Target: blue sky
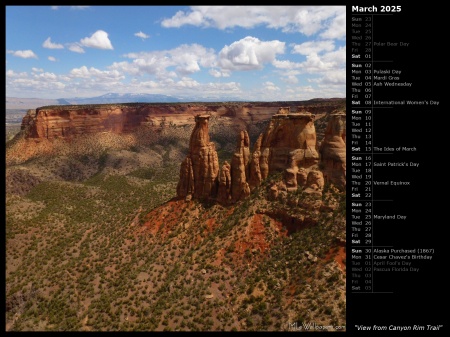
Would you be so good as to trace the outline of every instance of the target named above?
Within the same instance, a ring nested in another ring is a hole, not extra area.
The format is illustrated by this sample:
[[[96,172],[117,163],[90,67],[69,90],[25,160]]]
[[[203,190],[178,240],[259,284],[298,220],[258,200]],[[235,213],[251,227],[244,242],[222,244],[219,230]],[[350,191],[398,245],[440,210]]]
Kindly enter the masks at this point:
[[[345,97],[345,73],[346,55],[345,6],[112,6],[6,6],[6,96],[28,98],[62,98],[99,96],[108,93],[141,93],[170,95],[184,99],[207,98],[274,101],[283,100],[304,100],[314,98]]]

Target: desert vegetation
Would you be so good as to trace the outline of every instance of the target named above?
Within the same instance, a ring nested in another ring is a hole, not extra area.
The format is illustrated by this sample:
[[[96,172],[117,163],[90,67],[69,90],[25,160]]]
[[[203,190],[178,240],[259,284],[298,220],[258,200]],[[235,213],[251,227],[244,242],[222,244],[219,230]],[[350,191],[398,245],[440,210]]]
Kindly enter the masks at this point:
[[[270,183],[280,178],[280,174],[272,175],[246,199],[230,206],[224,206],[211,201],[184,200],[175,198],[181,160],[186,155],[191,129],[172,126],[157,136],[143,129],[136,134],[120,136],[105,134],[96,138],[92,135],[67,143],[58,140],[44,145],[48,147],[47,154],[32,156],[24,162],[11,160],[20,154],[10,154],[6,175],[6,330],[11,331],[278,331],[289,330],[289,323],[313,323],[329,326],[345,325],[346,310],[345,289],[345,194],[326,184],[322,197],[323,208],[303,207],[314,203],[301,189],[285,198],[268,201]],[[230,158],[235,146],[236,134],[223,130],[211,120],[212,141],[216,143],[221,163]],[[249,134],[253,143],[265,123],[250,127]],[[7,141],[7,152],[17,148]],[[12,142],[22,142],[17,136]]]

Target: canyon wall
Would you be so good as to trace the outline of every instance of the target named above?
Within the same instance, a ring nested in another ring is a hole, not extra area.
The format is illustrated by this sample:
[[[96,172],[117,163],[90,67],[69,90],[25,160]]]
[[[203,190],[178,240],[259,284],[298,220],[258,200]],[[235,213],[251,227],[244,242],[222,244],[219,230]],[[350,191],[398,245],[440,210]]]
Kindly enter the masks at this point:
[[[243,129],[250,124],[270,119],[278,110],[280,102],[215,102],[213,103],[146,103],[106,104],[47,106],[29,110],[22,122],[22,129],[25,133],[25,137],[37,140],[42,139],[69,138],[84,134],[101,133],[107,132],[114,133],[125,133],[132,132],[142,125],[158,130],[167,126],[176,126],[191,125],[195,123],[194,116],[199,115],[208,115],[219,118],[223,125]],[[316,100],[296,102],[289,102],[289,104],[303,103],[304,108],[323,113],[328,113],[345,105],[345,99],[331,99],[329,100]]]

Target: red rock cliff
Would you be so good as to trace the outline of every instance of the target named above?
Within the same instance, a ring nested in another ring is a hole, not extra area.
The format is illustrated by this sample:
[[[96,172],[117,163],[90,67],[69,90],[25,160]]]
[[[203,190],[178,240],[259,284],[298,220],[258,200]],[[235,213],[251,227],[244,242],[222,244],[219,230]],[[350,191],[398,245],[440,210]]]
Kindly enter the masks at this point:
[[[166,125],[192,125],[194,116],[200,114],[208,114],[214,117],[220,117],[225,126],[231,126],[240,130],[245,129],[249,124],[270,119],[272,115],[276,114],[279,108],[279,104],[288,102],[269,102],[241,103],[222,102],[218,103],[136,103],[48,106],[29,111],[22,121],[22,128],[25,132],[25,137],[36,140],[43,139],[68,138],[83,134],[100,133],[104,132],[121,133],[132,132],[140,126],[149,126],[156,129],[160,129]],[[288,103],[297,105],[302,104],[302,110],[307,108],[311,111],[327,112],[345,104],[345,99],[333,99],[329,100],[314,100]]]

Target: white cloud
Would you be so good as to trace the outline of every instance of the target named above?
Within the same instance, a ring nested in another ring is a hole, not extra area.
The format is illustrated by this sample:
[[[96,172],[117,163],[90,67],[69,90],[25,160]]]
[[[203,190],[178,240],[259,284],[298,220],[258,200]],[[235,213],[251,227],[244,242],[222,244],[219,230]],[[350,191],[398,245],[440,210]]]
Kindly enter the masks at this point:
[[[291,69],[300,68],[301,66],[301,64],[296,62],[294,62],[287,60],[276,60],[276,59],[272,61],[272,65],[280,69]]]
[[[13,90],[27,92],[27,91],[34,92],[39,92],[46,93],[49,91],[65,89],[65,84],[57,81],[46,81],[42,79],[19,79],[9,82],[9,90]]]
[[[139,37],[143,39],[148,39],[150,36],[146,34],[141,31],[138,32],[133,35]]]
[[[6,86],[8,93],[7,95],[17,95],[17,94],[35,97],[42,95],[46,95],[50,92],[55,93],[63,90],[67,86],[53,73],[43,72],[43,69],[32,68],[31,76],[24,72],[22,73],[16,73],[13,71],[7,71],[7,81]]]
[[[62,44],[54,43],[51,42],[51,38],[49,37],[43,42],[42,46],[45,48],[52,49],[62,49],[65,47]]]
[[[209,74],[216,78],[223,77],[228,77],[230,76],[230,72],[228,71],[220,71],[216,69],[213,68],[209,70]]]
[[[282,78],[282,82],[283,81],[288,84],[297,84],[299,82],[297,77],[293,75],[289,75],[286,77]]]
[[[311,52],[306,57],[305,62],[294,62],[286,60],[274,60],[272,63],[276,68],[288,71],[296,69],[301,70],[302,73],[314,73],[331,71],[338,70],[345,70],[346,56],[346,51],[345,47],[340,47],[339,49],[331,51],[322,55],[320,55],[314,51],[322,48],[317,45],[306,45],[301,52]]]
[[[317,53],[317,54],[323,51],[331,51],[335,49],[334,42],[331,40],[325,40],[323,41],[313,41],[305,42],[301,44],[293,46],[293,53],[296,53],[304,55],[308,55],[313,53]]]
[[[328,27],[324,32],[320,34],[321,37],[325,39],[345,39],[346,33],[346,13],[347,12],[343,11],[334,18],[328,26]]]
[[[32,67],[32,72],[42,72],[45,71],[41,68],[38,68]]]
[[[268,81],[264,83],[263,82],[264,90],[274,91],[278,91],[281,89],[278,87],[273,83],[269,81]]]
[[[330,71],[325,73],[320,77],[316,79],[312,79],[309,81],[314,82],[323,85],[345,85],[346,83],[346,73],[345,69],[340,69],[338,70]]]
[[[147,53],[130,53],[123,56],[133,59],[132,62],[115,62],[108,68],[115,70],[128,73],[135,76],[141,76],[145,74],[154,75],[161,78],[165,77],[167,67],[174,66],[175,64],[171,59],[171,58],[165,55],[165,52],[155,52]]]
[[[225,29],[235,27],[251,28],[259,25],[263,25],[269,28],[280,29],[285,32],[300,32],[306,35],[311,35],[323,31],[323,38],[332,38],[333,36],[343,38],[345,35],[345,6],[191,6],[190,10],[185,12],[179,11],[172,17],[162,21],[162,26],[167,28],[172,27],[180,27],[184,25],[192,25],[202,27],[212,27],[220,29]]]
[[[186,13],[182,11],[178,11],[171,19],[164,19],[162,22],[162,26],[167,28],[168,27],[179,27],[186,24],[190,24],[195,26],[206,25],[203,20],[204,19],[201,12],[199,11],[195,11],[190,13]]]
[[[102,71],[93,67],[88,68],[85,66],[80,67],[72,69],[69,76],[75,78],[93,79],[94,78],[100,80],[109,80],[116,81],[121,80],[125,78],[125,76],[121,74],[117,70],[107,71]]]
[[[24,58],[38,58],[36,54],[31,50],[18,50],[16,51],[7,51],[7,53],[11,54],[17,57]]]
[[[55,57],[51,56],[49,56],[48,59],[49,61],[56,62],[57,60]]]
[[[213,49],[208,49],[200,45],[196,44],[190,45],[182,45],[170,51],[171,58],[176,65],[176,71],[182,75],[191,74],[200,71],[200,65],[203,67],[213,67],[216,63],[216,57]]]
[[[310,86],[301,86],[303,87],[298,87],[297,89],[304,92],[314,92],[317,90]]]
[[[346,47],[340,47],[338,50],[332,51],[323,55],[323,59],[326,61],[333,62],[337,64],[337,65],[344,66],[346,62]]]
[[[335,65],[335,63],[331,61],[324,61],[320,56],[315,53],[311,53],[313,54],[308,55],[306,61],[302,63],[302,68],[304,68],[306,73],[307,72],[311,72],[309,73],[325,71],[332,69]]]
[[[92,48],[103,49],[107,49],[112,50],[113,48],[111,42],[108,37],[108,33],[102,30],[97,30],[93,35],[92,33],[91,37],[87,37],[80,40],[80,42],[83,46]]]
[[[91,6],[70,6],[70,9],[73,10],[83,10],[88,8]],[[68,7],[66,6],[51,6],[52,11],[53,10],[57,10],[62,7]]]
[[[187,77],[183,77],[182,79],[177,82],[174,83],[176,88],[178,89],[193,88],[198,88],[200,85],[200,83],[196,81],[191,78]]]
[[[219,54],[219,65],[226,70],[248,70],[261,69],[265,63],[269,63],[274,61],[277,54],[284,54],[285,43],[277,40],[269,41],[261,41],[257,38],[248,36],[238,41],[234,42],[230,45],[223,48]]]
[[[154,75],[160,78],[179,76],[181,77],[190,74],[200,71],[202,67],[209,68],[215,66],[217,62],[215,53],[213,49],[208,49],[197,44],[190,45],[182,45],[173,49],[151,52],[129,53],[123,56],[132,59],[132,62],[115,62],[109,67],[120,71],[124,71],[133,75],[143,75],[145,74]],[[170,69],[174,66],[174,70]]]
[[[15,77],[16,78],[25,78],[29,75],[25,72],[17,73],[12,70],[9,70],[6,72],[6,76],[11,78]]]
[[[45,72],[38,74],[33,74],[35,79],[44,80],[48,80],[53,81],[57,80],[57,76],[53,73]]]
[[[68,44],[68,49],[73,52],[80,53],[85,53],[84,49],[77,43],[72,43]]]

